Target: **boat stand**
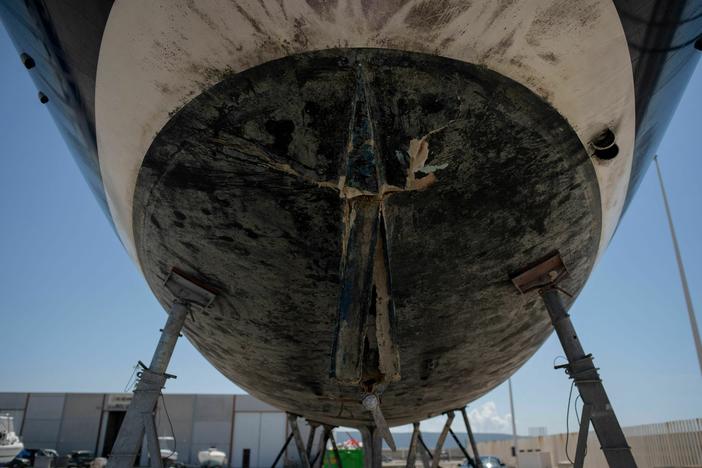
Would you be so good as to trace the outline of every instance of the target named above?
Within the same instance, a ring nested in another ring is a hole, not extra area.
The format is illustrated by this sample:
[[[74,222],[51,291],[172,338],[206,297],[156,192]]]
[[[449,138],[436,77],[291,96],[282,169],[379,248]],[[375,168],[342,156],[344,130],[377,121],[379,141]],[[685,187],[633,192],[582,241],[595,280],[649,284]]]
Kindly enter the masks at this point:
[[[361,433],[364,453],[364,467],[373,468],[378,468],[382,467],[382,458],[383,432],[375,426],[364,426],[359,429]]]
[[[332,433],[333,427],[328,425],[323,425],[323,433],[321,438],[320,438],[317,452],[311,462],[312,467],[317,467],[322,468],[324,461],[324,457],[326,450],[327,443],[330,439],[333,441],[333,435]],[[339,460],[339,456],[337,447],[334,441],[333,444],[333,449],[338,460]]]
[[[461,412],[467,430],[468,438],[474,455],[473,459],[469,454],[466,447],[461,442],[457,436],[449,426],[449,432],[467,460],[468,464],[475,468],[483,468],[477,447],[477,444],[471,427],[469,421],[465,407],[457,411]]]
[[[149,366],[139,363],[142,368],[132,399],[107,462],[107,468],[131,468],[135,466],[135,461],[145,435],[152,467],[163,468],[156,426],[154,418],[157,403],[166,380],[175,376],[165,373],[188,314],[192,312],[192,306],[208,307],[216,297],[214,293],[196,284],[173,269],[166,281],[165,286],[173,294],[174,298],[166,324],[161,331],[161,336]]]
[[[583,407],[574,464],[574,468],[583,468],[590,422],[595,431],[608,464],[612,468],[636,468],[636,464],[627,441],[608,398],[597,369],[594,365],[592,355],[585,353],[576,333],[574,326],[561,300],[560,293],[568,294],[558,287],[558,282],[567,275],[567,270],[558,252],[512,278],[512,282],[522,294],[537,290],[541,296],[569,363],[555,367],[564,369],[577,387],[583,402]]]
[[[442,449],[448,434],[450,434],[460,449],[470,465],[475,468],[482,468],[482,466],[478,452],[476,443],[465,408],[444,412],[447,417],[444,427],[438,439],[436,448],[434,450],[433,454],[426,445],[421,435],[418,422],[413,423],[413,431],[407,458],[406,468],[414,468],[416,464],[417,451],[422,458],[423,467],[427,468],[438,468],[440,461]],[[451,428],[455,415],[455,411],[461,412],[467,431],[474,457],[471,457],[466,448]]]
[[[413,431],[407,458],[406,468],[415,468],[416,464],[416,458],[418,452],[420,454],[423,468],[431,468],[432,466],[434,457],[422,437],[420,429],[420,422],[413,422]],[[438,449],[440,454],[442,444]]]
[[[290,428],[290,433],[287,438],[271,466],[271,468],[275,468],[290,443],[294,438],[300,460],[300,465],[304,468],[321,468],[323,465],[327,442],[331,441],[333,450],[337,461],[336,465],[340,468],[342,467],[340,456],[333,434],[334,426],[322,424],[317,422],[309,421],[310,429],[306,446],[303,440],[298,423],[299,416],[287,412],[288,423]],[[312,449],[317,429],[321,425],[324,431],[319,441],[318,450],[312,458]]]

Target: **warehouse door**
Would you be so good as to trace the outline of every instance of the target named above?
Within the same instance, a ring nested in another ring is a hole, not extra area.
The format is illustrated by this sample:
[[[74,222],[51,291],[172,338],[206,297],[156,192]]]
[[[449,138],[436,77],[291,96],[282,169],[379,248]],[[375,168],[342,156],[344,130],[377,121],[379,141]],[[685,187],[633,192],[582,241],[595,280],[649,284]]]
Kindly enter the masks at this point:
[[[126,411],[109,411],[107,421],[104,442],[101,457],[108,457],[116,440],[118,433],[126,414]]]

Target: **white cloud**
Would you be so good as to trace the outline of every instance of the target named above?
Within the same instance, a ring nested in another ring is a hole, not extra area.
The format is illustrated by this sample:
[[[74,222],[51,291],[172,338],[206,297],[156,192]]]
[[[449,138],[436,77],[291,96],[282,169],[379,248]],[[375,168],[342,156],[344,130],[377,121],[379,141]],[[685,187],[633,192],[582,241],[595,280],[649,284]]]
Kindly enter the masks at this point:
[[[478,407],[469,411],[468,414],[474,432],[499,432],[506,433],[511,431],[511,414],[507,413],[503,415],[499,414],[496,404],[491,400]]]
[[[480,433],[490,432],[505,433],[511,432],[511,415],[508,413],[500,415],[496,405],[493,401],[489,401],[473,409],[469,409],[468,415],[473,432]],[[446,416],[441,415],[422,421],[420,427],[423,432],[441,432],[446,422]],[[456,412],[452,428],[455,432],[465,432],[465,428],[463,420],[459,412]],[[400,433],[405,432],[412,432],[412,425],[405,425],[392,428],[391,431]]]

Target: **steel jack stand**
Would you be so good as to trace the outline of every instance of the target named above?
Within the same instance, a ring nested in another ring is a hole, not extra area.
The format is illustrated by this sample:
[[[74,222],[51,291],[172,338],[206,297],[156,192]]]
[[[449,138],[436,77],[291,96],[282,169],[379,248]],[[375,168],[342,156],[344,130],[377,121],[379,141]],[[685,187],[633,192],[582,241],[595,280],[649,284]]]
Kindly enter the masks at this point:
[[[418,451],[421,457],[422,464],[424,468],[430,468],[431,463],[429,451],[421,436],[420,427],[420,422],[414,422],[412,435],[406,463],[406,468],[415,468],[416,462],[416,458]]]
[[[468,438],[475,458],[471,457],[467,450],[449,425],[448,430],[455,442],[466,458],[468,464],[475,468],[483,468],[478,451],[476,442],[469,421],[465,407],[455,410],[461,412],[467,431]],[[453,411],[445,414],[453,413]]]
[[[176,377],[165,373],[187,316],[193,306],[208,307],[216,297],[214,293],[194,283],[173,269],[164,285],[175,297],[165,326],[149,366],[140,363],[143,369],[135,389],[133,398],[128,409],[107,463],[107,468],[132,468],[145,434],[152,467],[163,468],[154,416],[158,399],[167,379]]]
[[[364,453],[364,467],[371,468],[380,468],[382,464],[383,431],[377,427],[373,426],[364,426],[359,428],[361,433]]]
[[[321,468],[323,465],[327,442],[331,441],[334,454],[336,461],[336,465],[341,468],[341,461],[339,452],[334,437],[333,432],[334,426],[323,424],[317,422],[309,421],[310,429],[306,448],[299,429],[298,422],[299,416],[287,412],[287,417],[290,428],[290,432],[283,445],[270,468],[275,468],[278,463],[283,456],[290,443],[294,438],[300,460],[300,465],[304,468]],[[322,436],[319,440],[318,451],[312,458],[312,448],[317,428],[321,425],[323,426],[323,432]]]
[[[574,468],[582,468],[585,456],[589,424],[593,426],[609,466],[613,468],[636,468],[636,464],[627,441],[608,398],[597,369],[594,365],[592,355],[584,352],[573,325],[560,297],[561,290],[556,284],[568,274],[559,254],[555,253],[543,261],[512,278],[513,283],[522,294],[535,290],[541,295],[555,330],[568,360],[568,364],[556,368],[564,368],[577,387],[584,405],[582,415],[574,464]]]
[[[323,425],[323,431],[322,436],[319,441],[318,450],[311,462],[312,468],[322,468],[324,463],[324,455],[325,457],[327,443],[331,440],[333,449],[336,457],[340,462],[339,454],[334,441],[332,432],[333,430],[333,426],[327,425]]]

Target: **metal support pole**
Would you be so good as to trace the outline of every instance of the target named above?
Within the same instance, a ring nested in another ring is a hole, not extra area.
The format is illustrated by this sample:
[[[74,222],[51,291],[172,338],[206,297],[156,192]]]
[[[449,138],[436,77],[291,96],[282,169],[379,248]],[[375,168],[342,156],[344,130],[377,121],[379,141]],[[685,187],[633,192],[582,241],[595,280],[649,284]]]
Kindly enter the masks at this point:
[[[317,467],[321,468],[323,465],[324,455],[326,450],[326,446],[330,436],[332,430],[332,426],[324,425],[323,428],[323,432],[322,436],[319,441],[318,450],[315,456],[311,462],[313,468]]]
[[[150,460],[150,466],[153,468],[163,468],[163,462],[161,458],[160,448],[157,431],[154,419],[153,414],[148,415],[144,414],[144,420],[145,432]]]
[[[406,465],[406,468],[414,468],[416,464],[416,457],[419,435],[419,423],[414,421],[413,426],[413,430],[409,447]]]
[[[476,468],[482,468],[482,464],[477,447],[477,444],[473,433],[465,407],[461,408],[461,412],[467,431],[468,436],[472,449],[475,460]]]
[[[667,197],[657,157],[656,155],[654,159],[663,199],[668,222],[676,258],[678,268],[687,308],[689,320],[697,355],[700,371],[702,373],[702,343],[690,293],[680,251]]]
[[[468,452],[452,429],[450,428],[449,430],[450,434],[461,451],[466,458],[468,464],[474,468],[476,468],[476,464],[475,462]]]
[[[590,420],[592,412],[592,407],[589,405],[584,405],[582,411],[578,438],[575,457],[574,468],[583,468],[586,453],[589,430]]]
[[[176,343],[184,324],[189,308],[187,303],[176,300],[172,305],[169,317],[164,328],[149,366],[149,371],[158,374],[165,374],[168,365],[173,354]]]
[[[438,468],[441,458],[441,454],[444,443],[454,418],[454,411],[450,411],[446,413],[447,419],[443,429],[439,436],[434,453],[432,460],[432,468]]]
[[[291,431],[290,433],[287,437],[285,442],[274,461],[271,466],[271,468],[275,468],[278,463],[283,455],[286,449],[293,437],[293,433]]]
[[[292,414],[288,414],[288,422],[292,431],[300,459],[301,464],[303,468],[310,468],[310,464],[305,447],[298,425],[297,421],[298,417]]]
[[[382,431],[374,426],[365,426],[360,428],[362,438],[364,453],[364,468],[382,468],[382,443],[383,445]]]
[[[337,444],[336,443],[335,438],[333,432],[332,432],[330,436],[331,444],[332,442],[332,447],[338,468],[343,468],[341,459]]]
[[[160,451],[153,421],[154,414],[159,396],[167,378],[166,370],[181,330],[183,326],[189,310],[188,304],[176,300],[172,306],[169,316],[151,361],[149,368],[143,370],[139,381],[136,386],[133,399],[129,406],[108,461],[108,468],[132,468],[134,464],[147,428],[150,429],[147,434],[150,448],[152,466],[160,467]]]
[[[508,381],[509,397],[510,401],[511,419],[512,430],[513,440],[513,453],[515,460],[515,467],[519,468],[519,458],[518,439],[516,427],[516,419],[514,407],[513,391],[512,390],[511,377]]]
[[[139,375],[139,380],[134,391],[134,395],[121,426],[107,463],[107,468],[132,468],[145,435],[151,456],[151,465],[158,468],[162,466],[154,415],[159,396],[167,378],[176,377],[166,374],[166,371],[187,316],[192,306],[209,307],[215,299],[215,293],[186,276],[174,268],[167,277],[164,285],[174,298],[166,324],[162,330],[160,338],[148,368],[141,363],[143,370]]]
[[[431,460],[434,458],[431,452],[424,441],[420,433],[418,438],[420,443],[419,447],[422,460],[424,468],[430,468],[431,464]]]
[[[312,450],[314,443],[314,441],[319,424],[317,422],[307,421],[310,428],[307,441],[306,447],[306,451],[308,459],[313,466],[312,455]]]
[[[557,334],[568,360],[567,371],[577,386],[583,403],[590,406],[592,413],[590,419],[594,428],[609,466],[615,468],[635,468],[636,464],[626,439],[602,384],[598,371],[594,365],[592,356],[585,353],[559,295],[559,291],[555,285],[550,284],[540,289],[540,293],[543,299]]]

